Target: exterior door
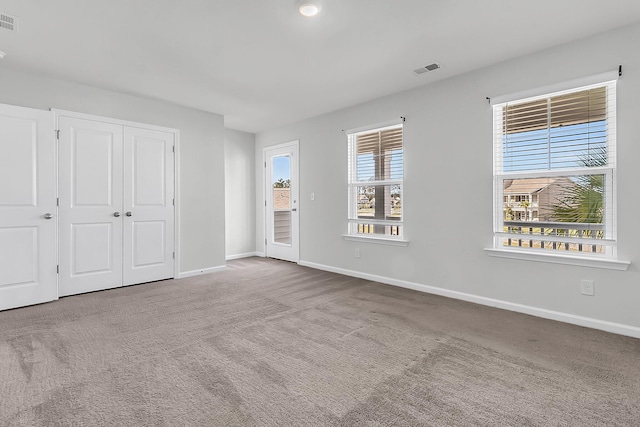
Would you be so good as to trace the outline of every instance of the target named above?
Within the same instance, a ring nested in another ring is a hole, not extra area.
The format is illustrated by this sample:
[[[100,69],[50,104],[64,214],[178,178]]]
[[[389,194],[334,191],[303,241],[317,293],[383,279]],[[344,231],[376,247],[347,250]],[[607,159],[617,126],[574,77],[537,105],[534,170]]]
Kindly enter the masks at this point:
[[[298,140],[294,142],[264,149],[265,167],[266,225],[266,256],[294,262],[299,262],[299,254],[298,167]]]
[[[0,104],[0,182],[0,310],[41,303],[57,299],[56,254],[56,190],[55,157],[56,144],[53,129],[53,114],[49,112]]]
[[[130,127],[125,127],[124,132],[124,252],[123,281],[125,285],[163,279],[173,277],[174,271],[174,134],[166,132]]]
[[[122,152],[123,147],[122,126],[95,121],[60,116],[58,123],[60,132],[59,143],[60,253],[60,296],[69,295],[122,286],[123,189]]]

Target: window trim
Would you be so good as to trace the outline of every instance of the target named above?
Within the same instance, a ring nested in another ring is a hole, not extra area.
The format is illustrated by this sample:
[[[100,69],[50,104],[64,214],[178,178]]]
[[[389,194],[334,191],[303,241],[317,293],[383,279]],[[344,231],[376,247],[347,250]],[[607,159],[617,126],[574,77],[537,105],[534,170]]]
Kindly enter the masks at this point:
[[[493,247],[484,249],[489,256],[496,257],[582,266],[620,270],[627,270],[630,262],[617,259],[617,222],[616,169],[617,165],[591,168],[579,168],[544,170],[534,170],[519,172],[510,172],[498,171],[497,163],[503,161],[498,156],[496,134],[494,127],[492,150],[493,148],[493,179],[494,183],[493,200]],[[503,190],[503,181],[507,179],[530,178],[549,178],[557,176],[586,175],[602,174],[606,176],[605,180],[607,187],[605,191],[606,206],[612,206],[612,214],[604,216],[605,237],[602,241],[607,247],[605,254],[591,254],[582,252],[575,254],[538,250],[516,247],[504,247],[498,243],[507,233],[499,232],[504,222],[502,211],[504,195]],[[526,102],[530,100],[556,96],[564,92],[576,92],[594,86],[613,86],[617,89],[618,71],[609,72],[534,89],[497,97],[490,100],[493,111],[493,127],[496,122],[497,106],[511,102]],[[617,123],[607,130],[607,147],[612,140],[615,148],[617,144],[615,127]],[[617,113],[614,109],[615,116],[617,122]]]
[[[554,84],[517,92],[490,98],[490,106],[516,101],[526,101],[531,98],[537,98],[552,94],[559,92],[570,91],[583,87],[604,84],[609,82],[618,80],[620,71],[616,70],[562,82]]]
[[[622,271],[626,271],[630,265],[630,262],[611,258],[599,257],[584,255],[580,256],[568,255],[556,252],[549,253],[543,252],[535,252],[528,250],[514,247],[505,249],[497,248],[484,248],[485,252],[492,257],[520,260],[541,262],[597,268]]]
[[[409,240],[402,238],[396,238],[392,236],[376,237],[375,235],[367,236],[363,235],[347,234],[342,235],[343,240],[360,242],[367,243],[373,243],[392,246],[401,246],[405,247],[409,245]]]
[[[355,165],[348,161],[348,168],[347,185],[348,193],[347,232],[341,236],[345,240],[396,246],[407,246],[409,242],[406,238],[404,227],[405,227],[404,217],[405,213],[404,206],[404,179],[405,121],[403,117],[400,118],[374,124],[347,129],[343,131],[347,137],[347,159],[351,158],[355,154],[350,151],[357,150],[357,147],[352,147],[349,140],[352,135],[390,128],[398,126],[402,126],[403,172],[403,180],[392,179],[379,181],[363,182],[352,182],[350,178],[355,171]],[[357,209],[357,201],[354,207],[351,193],[358,187],[365,185],[393,185],[396,184],[401,185],[403,194],[402,207],[402,220],[398,221],[393,221],[354,219],[351,218],[351,209]],[[358,223],[375,224],[393,226],[400,226],[402,231],[400,235],[364,234],[355,234],[351,232],[353,223]]]

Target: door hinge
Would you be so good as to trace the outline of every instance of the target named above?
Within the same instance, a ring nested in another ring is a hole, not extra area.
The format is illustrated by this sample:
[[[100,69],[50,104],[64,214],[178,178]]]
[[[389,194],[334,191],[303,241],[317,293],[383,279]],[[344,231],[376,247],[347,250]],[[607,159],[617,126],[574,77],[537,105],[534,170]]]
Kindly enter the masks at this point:
[[[172,257],[173,255],[173,259],[175,259],[175,253],[174,251]]]
[[[59,203],[59,198],[57,198],[56,201],[56,206],[60,207],[58,206],[60,206]]]
[[[264,163],[264,166],[266,169],[267,165],[266,160]]]
[[[175,144],[172,148],[173,153],[175,153]]]
[[[173,206],[175,206],[175,197],[172,202]]]
[[[267,205],[267,201],[265,199],[265,208]]]
[[[267,239],[265,239],[265,245],[267,245]]]
[[[59,265],[57,265],[56,272],[58,275],[59,273]]]
[[[54,130],[54,131],[56,134],[56,139],[59,140],[60,136],[60,130]]]

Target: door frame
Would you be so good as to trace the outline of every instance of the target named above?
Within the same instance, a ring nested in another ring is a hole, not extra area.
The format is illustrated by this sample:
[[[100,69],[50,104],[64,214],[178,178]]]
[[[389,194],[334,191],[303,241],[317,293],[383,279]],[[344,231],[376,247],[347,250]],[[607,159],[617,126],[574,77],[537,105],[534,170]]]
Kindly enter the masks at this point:
[[[174,197],[175,201],[174,210],[174,250],[175,254],[173,278],[178,278],[180,270],[180,172],[180,131],[177,129],[118,119],[108,117],[76,112],[60,109],[50,108],[56,118],[54,119],[55,129],[59,129],[59,117],[65,117],[76,118],[119,125],[153,130],[170,133],[174,134],[174,145],[175,149],[174,164]],[[57,157],[56,160],[56,170],[59,175],[57,167]],[[56,138],[56,144],[58,143]]]
[[[267,240],[268,238],[268,223],[267,200],[268,196],[267,191],[268,172],[267,167],[267,152],[270,151],[279,149],[292,147],[295,151],[297,159],[294,165],[292,165],[292,175],[294,171],[297,178],[297,190],[298,202],[300,201],[300,176],[299,169],[300,159],[299,140],[294,140],[289,142],[263,147],[263,157],[262,161],[264,166],[263,169],[263,198],[264,202],[263,217],[264,230],[263,235],[264,243],[264,256],[269,257]],[[291,261],[299,264],[300,258],[300,203],[298,203],[297,209],[298,220],[296,232],[291,234],[297,239],[296,246],[295,261]]]

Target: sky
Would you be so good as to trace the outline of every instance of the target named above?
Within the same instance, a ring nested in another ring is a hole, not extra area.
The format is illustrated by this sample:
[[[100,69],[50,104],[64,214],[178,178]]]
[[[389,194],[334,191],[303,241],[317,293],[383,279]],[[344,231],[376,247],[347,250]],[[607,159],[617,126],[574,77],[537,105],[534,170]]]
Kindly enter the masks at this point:
[[[281,178],[284,180],[290,179],[290,164],[291,160],[290,156],[280,156],[273,158],[273,182],[277,181]]]

